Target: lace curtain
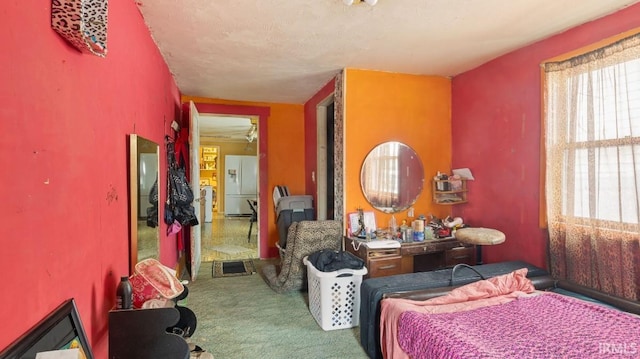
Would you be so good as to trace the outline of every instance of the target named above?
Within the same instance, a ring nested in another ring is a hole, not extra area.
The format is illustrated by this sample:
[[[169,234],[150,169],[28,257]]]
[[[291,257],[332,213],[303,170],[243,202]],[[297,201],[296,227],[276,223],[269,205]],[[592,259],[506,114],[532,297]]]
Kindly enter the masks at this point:
[[[367,193],[367,197],[370,202],[376,203],[376,207],[382,207],[391,209],[400,205],[400,197],[399,188],[401,188],[400,179],[400,165],[399,161],[400,153],[400,142],[390,142],[384,146],[377,146],[368,155],[364,171],[370,175],[365,176],[365,181],[362,185],[364,193]]]
[[[561,62],[545,64],[546,194],[551,272],[555,276],[614,295],[634,300],[640,299],[640,95],[640,36],[636,35],[595,51]]]

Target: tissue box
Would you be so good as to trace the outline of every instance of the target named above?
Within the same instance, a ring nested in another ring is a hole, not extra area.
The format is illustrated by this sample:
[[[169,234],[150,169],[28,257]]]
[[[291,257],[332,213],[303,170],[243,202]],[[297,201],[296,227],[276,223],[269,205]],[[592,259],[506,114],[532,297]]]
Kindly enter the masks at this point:
[[[41,352],[37,353],[35,358],[38,359],[83,359],[85,358],[79,349],[76,348],[72,349],[67,349],[51,351]]]

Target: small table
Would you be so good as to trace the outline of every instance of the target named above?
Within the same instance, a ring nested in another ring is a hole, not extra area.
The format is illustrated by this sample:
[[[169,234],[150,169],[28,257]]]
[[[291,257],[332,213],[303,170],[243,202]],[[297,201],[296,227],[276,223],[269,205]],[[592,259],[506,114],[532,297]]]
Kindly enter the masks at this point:
[[[113,310],[109,312],[109,358],[116,359],[139,358],[164,358],[189,359],[190,354],[188,345],[184,338],[175,334],[167,333],[166,328],[176,324],[180,318],[180,312],[174,307],[163,307],[165,308],[119,310]]]
[[[400,248],[369,248],[365,242],[356,238],[344,237],[344,249],[363,259],[368,270],[367,278],[371,278],[401,274],[434,270],[454,266],[460,263],[474,265],[476,260],[475,255],[475,245],[461,243],[455,238],[447,238],[427,240],[423,242],[413,242],[401,243]]]

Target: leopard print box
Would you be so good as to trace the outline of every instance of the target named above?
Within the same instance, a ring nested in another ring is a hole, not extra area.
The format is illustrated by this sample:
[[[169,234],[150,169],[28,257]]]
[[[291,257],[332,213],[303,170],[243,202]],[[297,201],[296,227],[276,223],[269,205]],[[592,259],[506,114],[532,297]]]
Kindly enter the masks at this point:
[[[68,41],[82,52],[94,54],[102,57],[106,56],[107,50],[107,18],[108,0],[52,0],[52,28]]]

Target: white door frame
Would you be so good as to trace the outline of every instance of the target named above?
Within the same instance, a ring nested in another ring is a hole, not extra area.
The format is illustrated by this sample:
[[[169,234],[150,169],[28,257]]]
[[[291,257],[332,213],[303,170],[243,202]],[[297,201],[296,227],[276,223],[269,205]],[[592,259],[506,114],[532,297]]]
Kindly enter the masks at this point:
[[[194,103],[190,100],[190,124],[189,139],[191,175],[191,185],[194,196],[193,206],[195,210],[195,215],[199,222],[202,218],[200,211],[200,175],[199,170],[200,166],[199,149],[199,115],[196,107]],[[190,226],[191,273],[191,280],[194,281],[196,280],[201,263],[201,230],[202,222],[195,226]]]

